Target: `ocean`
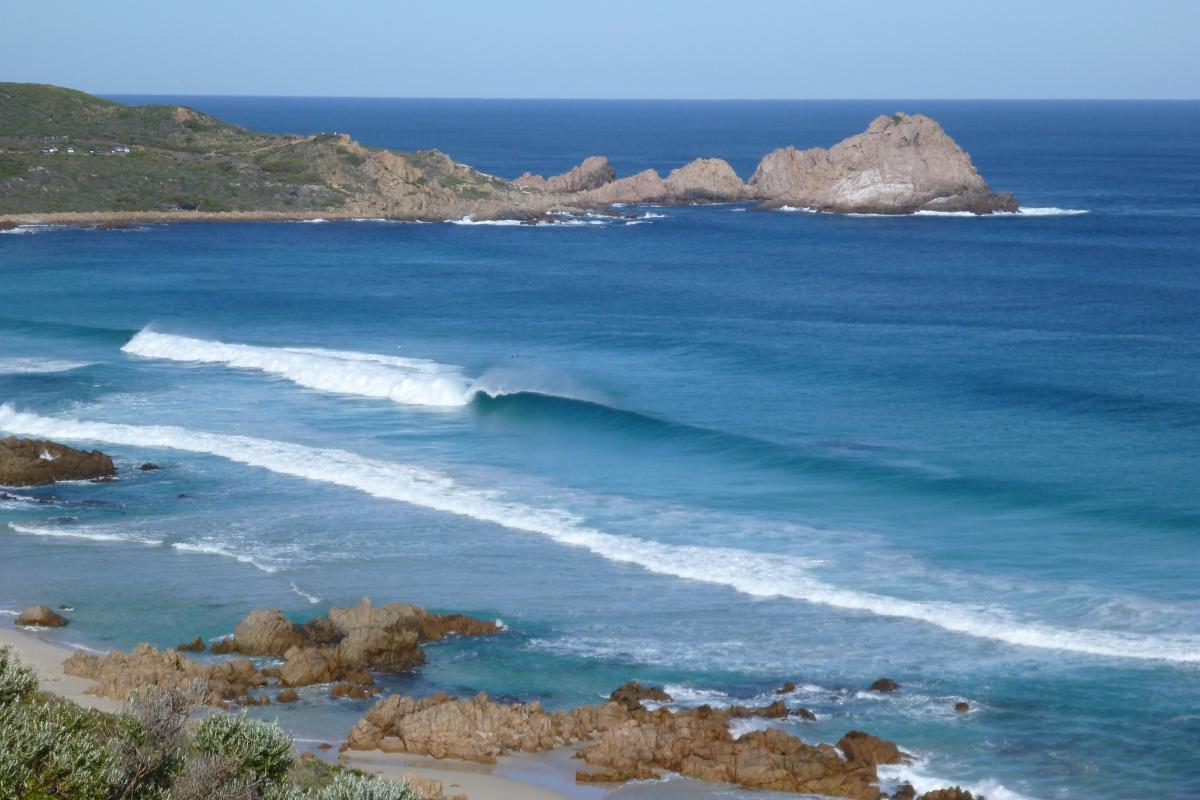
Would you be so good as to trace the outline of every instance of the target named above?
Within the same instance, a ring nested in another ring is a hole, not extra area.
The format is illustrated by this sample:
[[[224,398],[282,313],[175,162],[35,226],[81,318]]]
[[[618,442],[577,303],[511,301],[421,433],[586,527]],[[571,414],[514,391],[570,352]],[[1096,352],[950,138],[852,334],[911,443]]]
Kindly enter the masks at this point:
[[[130,232],[35,228],[0,237],[0,430],[104,449],[119,462],[121,480],[8,491],[0,500],[0,610],[67,603],[76,609],[60,639],[100,649],[222,635],[251,608],[279,607],[298,619],[367,596],[503,620],[503,636],[430,645],[426,668],[388,681],[393,691],[487,693],[559,707],[595,702],[629,679],[666,685],[678,704],[765,701],[787,680],[818,721],[783,723],[808,741],[834,741],[856,727],[896,741],[920,760],[887,776],[926,788],[961,783],[993,799],[1200,797],[1200,268],[1200,102],[620,102],[115,97],[180,103],[267,132],[345,131],[368,145],[438,149],[497,176],[560,172],[592,153],[608,154],[619,174],[677,167],[698,156],[724,157],[746,179],[761,156],[778,145],[828,146],[894,110],[932,115],[969,153],[994,190],[1011,191],[1035,214],[989,217],[853,217],[749,210],[745,205],[625,209],[631,218],[542,227],[358,222],[149,225]],[[328,698],[316,687],[297,706],[258,709],[307,739],[338,740],[369,704]],[[612,797],[760,797],[676,780],[614,791]],[[882,675],[903,685],[891,696],[864,691]]]

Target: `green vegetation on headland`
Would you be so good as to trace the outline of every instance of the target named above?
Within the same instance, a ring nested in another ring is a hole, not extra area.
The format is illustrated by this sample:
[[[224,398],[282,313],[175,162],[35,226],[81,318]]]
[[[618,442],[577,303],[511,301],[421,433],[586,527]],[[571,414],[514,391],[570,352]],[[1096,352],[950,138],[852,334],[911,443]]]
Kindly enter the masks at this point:
[[[151,688],[134,695],[117,716],[85,709],[70,701],[39,692],[34,674],[17,662],[8,648],[0,648],[0,800],[295,800],[420,800],[408,785],[370,777],[311,758],[296,759],[291,738],[276,725],[219,711],[193,720],[207,690],[199,683],[182,690]]]
[[[314,136],[272,135],[250,131],[182,106],[158,105],[128,106],[64,88],[33,84],[0,83],[0,214],[75,212],[233,212],[373,214],[420,217],[426,212],[456,211],[459,203],[520,198],[521,192],[504,180],[480,173],[435,151],[404,154],[364,147],[343,134],[323,134]]]

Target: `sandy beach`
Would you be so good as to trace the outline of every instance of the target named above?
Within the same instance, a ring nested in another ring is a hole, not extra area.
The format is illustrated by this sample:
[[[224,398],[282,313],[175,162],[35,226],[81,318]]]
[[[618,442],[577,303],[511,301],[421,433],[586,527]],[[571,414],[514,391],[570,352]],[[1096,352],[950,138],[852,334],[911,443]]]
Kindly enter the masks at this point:
[[[25,631],[7,624],[0,628],[0,646],[10,646],[23,664],[33,669],[37,676],[41,689],[73,701],[83,706],[109,712],[119,711],[122,704],[116,701],[84,693],[94,682],[66,675],[63,670],[63,661],[73,652],[71,648],[44,640],[34,631]]]

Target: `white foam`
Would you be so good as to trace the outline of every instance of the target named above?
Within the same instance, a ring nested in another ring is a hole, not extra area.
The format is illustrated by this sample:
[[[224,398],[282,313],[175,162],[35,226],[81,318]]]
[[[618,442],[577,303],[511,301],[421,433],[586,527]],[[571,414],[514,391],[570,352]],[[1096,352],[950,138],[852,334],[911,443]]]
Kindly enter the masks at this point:
[[[976,797],[985,797],[989,800],[1033,800],[1030,797],[1007,788],[994,779],[986,779],[973,783],[951,780],[930,774],[926,771],[927,761],[919,760],[912,764],[878,765],[877,773],[881,781],[896,785],[907,783],[911,784],[918,795],[946,787],[958,786],[969,791]]]
[[[0,374],[44,374],[65,372],[93,365],[94,362],[58,360],[24,357],[0,358]]]
[[[454,220],[446,220],[446,222],[457,225],[480,226],[519,226],[525,224],[522,220],[512,219],[477,220],[471,215],[466,215],[460,219]]]
[[[653,573],[724,586],[753,597],[783,597],[854,611],[924,622],[955,633],[1014,645],[1109,657],[1200,664],[1200,635],[1157,636],[1105,630],[1058,628],[1037,622],[1014,620],[1002,611],[944,602],[920,602],[829,585],[814,576],[808,559],[729,548],[676,545],[607,533],[586,524],[581,518],[563,509],[534,507],[508,499],[500,492],[465,487],[444,474],[413,465],[366,458],[347,451],[317,448],[244,436],[206,433],[170,426],[137,426],[46,417],[17,411],[10,404],[0,405],[0,430],[58,440],[84,440],[148,448],[166,448],[213,455],[278,473],[346,487],[375,496],[491,523],[516,531],[538,534],[565,545],[581,548],[612,562],[635,565]],[[249,557],[225,553],[263,568]]]
[[[92,527],[37,527],[9,522],[8,527],[15,532],[24,535],[54,538],[75,539],[102,542],[123,542],[136,543],[151,546],[162,545],[161,540],[120,533],[115,533]]]
[[[646,220],[655,219],[666,218],[667,215],[663,214],[647,211],[637,218]]]
[[[297,586],[295,582],[289,584],[292,592],[305,599],[311,604],[317,604],[321,601],[320,597],[306,593]]]
[[[970,211],[952,211],[920,210],[907,214],[889,214],[854,212],[844,213],[823,211],[807,207],[795,207],[783,204],[777,211],[857,217],[906,217],[919,216],[961,218],[1039,217],[1044,216],[1076,216],[1091,213],[1086,209],[1072,209],[1053,207],[1023,207],[1014,212],[999,211],[981,215]]]
[[[266,573],[273,573],[277,571],[276,567],[266,564],[251,556],[243,553],[239,553],[218,542],[197,542],[191,543],[179,542],[171,544],[172,548],[180,552],[197,554],[214,555],[235,559],[239,562],[248,564]]]
[[[145,357],[192,363],[220,364],[236,368],[255,370],[286,379],[304,387],[327,392],[388,399],[399,404],[433,406],[464,406],[473,396],[468,379],[455,367],[425,360],[312,348],[273,348],[198,339],[143,330],[137,334],[122,348],[124,352]]]

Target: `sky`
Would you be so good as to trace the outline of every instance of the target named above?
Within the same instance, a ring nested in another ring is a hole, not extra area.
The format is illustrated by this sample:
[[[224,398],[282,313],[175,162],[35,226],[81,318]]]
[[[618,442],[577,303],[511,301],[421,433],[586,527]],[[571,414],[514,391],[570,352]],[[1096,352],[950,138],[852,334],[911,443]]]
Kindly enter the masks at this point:
[[[0,0],[0,80],[59,84],[94,93],[272,95],[385,97],[802,99],[861,98],[1197,98],[1200,94],[1200,0],[1004,0],[997,2],[926,0],[787,1],[783,0],[593,0],[391,1],[161,0],[61,0],[53,3]]]

